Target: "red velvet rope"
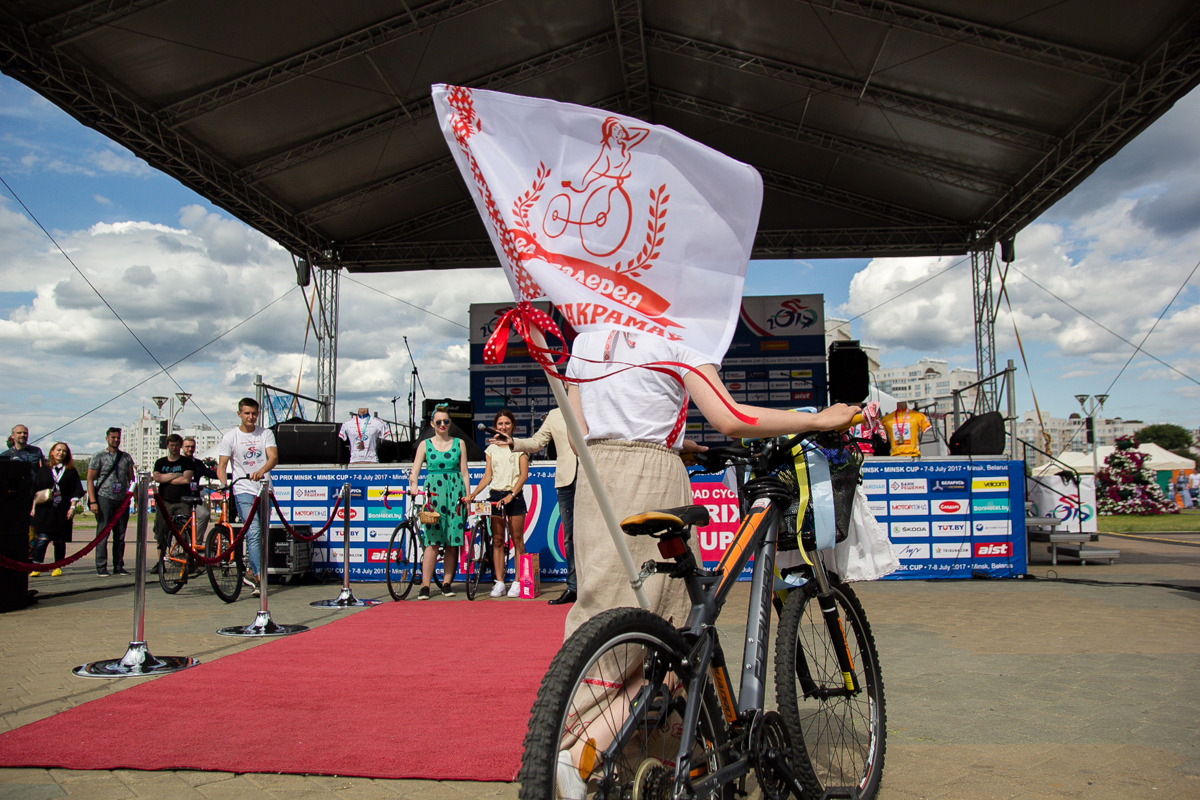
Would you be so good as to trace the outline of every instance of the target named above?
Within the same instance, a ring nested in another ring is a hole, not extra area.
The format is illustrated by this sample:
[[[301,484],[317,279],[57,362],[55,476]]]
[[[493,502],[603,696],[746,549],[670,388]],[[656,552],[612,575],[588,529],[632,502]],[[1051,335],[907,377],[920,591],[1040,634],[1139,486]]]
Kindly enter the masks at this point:
[[[488,364],[500,364],[504,359],[510,329],[518,333],[526,343],[531,356],[548,373],[554,372],[553,365],[561,363],[569,356],[561,330],[549,315],[533,306],[527,301],[522,301],[501,316],[484,349],[484,362]],[[611,377],[629,369],[646,369],[664,374],[683,384],[683,380],[675,370],[684,370],[703,380],[726,407],[738,420],[751,425],[757,424],[757,418],[746,415],[738,411],[700,370],[682,362],[662,361],[637,364],[626,362],[605,362],[574,356],[580,361],[597,364],[611,363],[624,367],[599,378],[573,378],[561,373],[555,376],[566,382],[580,384]],[[551,336],[563,343],[562,347],[544,347],[535,343],[529,333],[531,329],[538,329],[548,341]]]
[[[271,496],[271,500],[274,507],[279,515],[281,523],[288,534],[299,541],[310,542],[320,538],[326,534],[336,517],[336,512],[340,505],[343,496],[339,493],[335,504],[325,525],[321,530],[310,536],[306,536],[297,532],[287,521],[283,512],[273,494]]]
[[[16,561],[0,555],[0,567],[29,573],[34,572],[48,571],[61,568],[74,563],[89,553],[110,534],[115,524],[128,508],[133,496],[133,492],[127,493],[117,511],[109,521],[106,527],[87,545],[77,553],[60,561],[51,563],[28,563]]]
[[[195,550],[191,544],[175,526],[171,515],[167,514],[164,518],[169,531],[177,542],[193,560],[202,565],[207,566],[216,565],[226,560],[245,536],[250,525],[257,513],[260,498],[256,497],[254,502],[241,529],[232,540],[228,548],[215,556],[209,557]]]

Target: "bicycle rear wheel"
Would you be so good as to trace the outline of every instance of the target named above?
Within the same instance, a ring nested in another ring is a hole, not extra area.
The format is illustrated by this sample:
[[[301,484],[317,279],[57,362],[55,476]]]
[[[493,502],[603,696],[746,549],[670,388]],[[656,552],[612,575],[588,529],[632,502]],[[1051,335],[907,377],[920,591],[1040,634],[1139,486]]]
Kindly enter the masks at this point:
[[[870,800],[878,791],[883,770],[886,742],[886,720],[883,683],[876,646],[862,605],[850,587],[830,576],[831,588],[853,669],[854,690],[849,690],[838,660],[835,639],[821,609],[813,582],[791,592],[782,611],[775,657],[776,688],[779,711],[792,738],[797,775],[811,797],[822,797],[827,792],[854,790],[860,800]]]
[[[463,544],[467,547],[466,582],[467,595],[469,600],[474,600],[477,595],[482,573],[486,564],[486,560],[490,555],[490,538],[486,521],[480,520],[468,531],[468,541]]]
[[[394,530],[390,541],[386,565],[386,577],[389,592],[395,601],[402,600],[406,598],[415,582],[418,565],[418,537],[408,521],[402,521]]]
[[[161,558],[159,574],[159,583],[164,592],[168,594],[176,594],[187,581],[189,564],[189,558],[186,551],[180,543],[172,536],[169,541],[168,548]]]
[[[530,719],[518,781],[522,800],[577,796],[580,783],[586,782],[587,794],[602,790],[606,797],[657,797],[670,795],[680,743],[680,725],[686,701],[686,677],[680,674],[687,649],[680,634],[661,618],[643,609],[619,608],[602,613],[581,626],[556,655],[541,683]],[[696,743],[689,770],[696,796],[707,799],[732,797],[734,786],[703,786],[703,781],[726,764],[726,727],[710,681],[705,677],[695,733]],[[602,756],[630,718],[637,720],[624,746],[607,763]],[[559,765],[561,752],[566,751],[572,763]]]
[[[244,566],[240,545],[234,552],[216,564],[207,565],[208,576],[215,593],[226,603],[236,602],[243,587]],[[218,524],[208,532],[205,550],[206,557],[214,558],[229,549],[233,540],[232,530],[226,525]]]

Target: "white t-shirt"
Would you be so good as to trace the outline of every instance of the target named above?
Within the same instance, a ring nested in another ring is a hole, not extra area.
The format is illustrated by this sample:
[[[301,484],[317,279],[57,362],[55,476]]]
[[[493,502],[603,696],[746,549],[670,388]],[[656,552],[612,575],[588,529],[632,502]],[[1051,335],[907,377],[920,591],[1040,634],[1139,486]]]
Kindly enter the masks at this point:
[[[218,448],[218,456],[229,457],[227,477],[231,481],[237,478],[247,477],[265,465],[267,461],[267,448],[276,448],[276,442],[273,432],[263,427],[256,427],[253,432],[247,433],[237,427],[225,433]],[[260,482],[244,480],[238,482],[234,488],[234,493],[257,495],[261,488]]]
[[[380,440],[388,438],[390,434],[388,427],[385,423],[376,417],[356,415],[341,426],[339,436],[350,444],[350,456],[349,463],[378,463],[377,447]]]
[[[652,442],[676,449],[681,448],[687,403],[687,395],[681,380],[688,371],[678,367],[666,368],[680,379],[646,368],[627,368],[628,364],[649,364],[653,362],[677,362],[697,367],[711,362],[699,354],[654,335],[606,331],[590,331],[579,334],[572,347],[572,356],[567,367],[567,375],[574,378],[601,379],[578,384],[584,417],[588,427],[587,440],[614,439]]]

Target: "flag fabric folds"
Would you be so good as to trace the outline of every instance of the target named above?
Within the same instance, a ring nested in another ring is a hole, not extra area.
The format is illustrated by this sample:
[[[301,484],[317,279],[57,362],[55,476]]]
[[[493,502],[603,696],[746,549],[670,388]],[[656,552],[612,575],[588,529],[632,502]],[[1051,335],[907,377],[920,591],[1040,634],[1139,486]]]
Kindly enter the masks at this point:
[[[672,339],[719,365],[733,335],[762,200],[762,181],[755,169],[666,128],[597,109],[547,100],[439,84],[433,87],[433,99],[444,135],[477,205],[517,300],[549,299],[576,330],[609,329],[640,331]]]

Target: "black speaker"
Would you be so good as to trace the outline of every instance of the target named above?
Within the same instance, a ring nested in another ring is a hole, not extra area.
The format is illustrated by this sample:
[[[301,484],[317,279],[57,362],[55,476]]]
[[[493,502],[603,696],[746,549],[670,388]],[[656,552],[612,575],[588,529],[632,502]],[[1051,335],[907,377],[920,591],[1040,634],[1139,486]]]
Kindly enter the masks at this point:
[[[29,562],[29,511],[32,505],[33,491],[32,473],[28,463],[10,460],[0,460],[0,554],[15,561]],[[23,609],[29,604],[28,572],[0,567],[0,612]]]
[[[857,340],[834,341],[829,347],[828,368],[829,373],[828,384],[830,404],[840,403],[857,404],[865,400],[869,392],[869,369],[867,356],[860,346]]]
[[[473,426],[473,406],[471,401],[454,400],[447,398],[441,400],[433,399],[424,399],[422,406],[422,422],[429,422],[437,405],[447,405],[447,412],[454,423],[464,430],[471,430]]]
[[[997,410],[971,417],[954,432],[949,441],[949,451],[951,455],[998,455],[1004,453],[1006,436],[1003,416]]]
[[[343,458],[342,449],[344,444],[338,435],[339,427],[336,423],[310,422],[283,422],[276,425],[274,429],[280,465],[309,464],[336,464],[348,462],[348,454]]]

